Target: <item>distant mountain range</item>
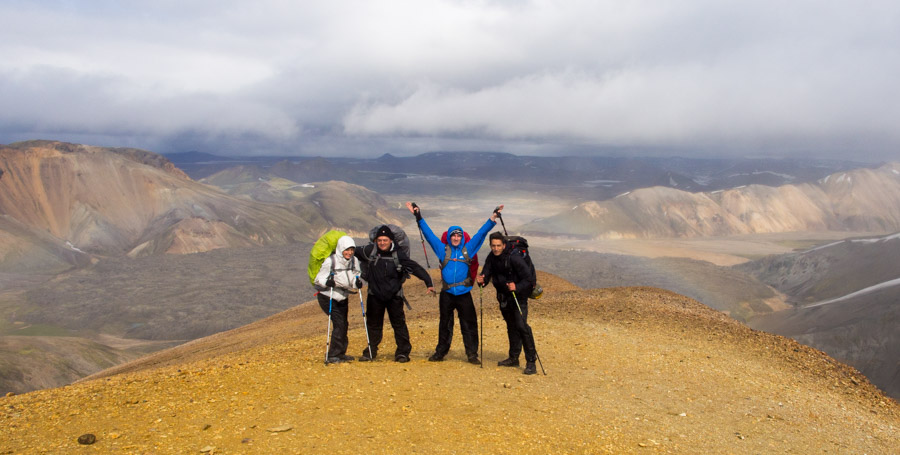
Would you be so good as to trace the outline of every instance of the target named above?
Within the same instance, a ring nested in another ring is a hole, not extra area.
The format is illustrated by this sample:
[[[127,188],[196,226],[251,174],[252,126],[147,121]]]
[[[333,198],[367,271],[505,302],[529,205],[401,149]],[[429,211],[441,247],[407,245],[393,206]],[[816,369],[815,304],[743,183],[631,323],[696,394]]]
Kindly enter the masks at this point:
[[[579,236],[589,238],[656,238],[722,236],[739,234],[805,231],[845,231],[892,232],[900,229],[900,163],[888,163],[876,169],[858,169],[829,175],[814,182],[779,186],[749,185],[730,189],[694,193],[666,187],[641,188],[604,201],[590,201],[576,205],[571,210],[531,222],[519,228],[524,233]]]
[[[382,194],[401,193],[439,194],[447,188],[438,179],[457,179],[457,192],[475,186],[490,184],[542,191],[583,200],[602,200],[640,188],[660,186],[692,192],[716,190],[754,184],[774,186],[812,182],[832,173],[865,167],[862,163],[848,161],[796,159],[705,159],[650,157],[552,157],[524,156],[492,152],[433,152],[407,157],[399,157],[387,154],[374,159],[310,157],[226,157],[191,152],[166,155],[180,168],[197,180],[239,165],[246,172],[253,172],[262,177],[279,177],[302,183],[329,179],[340,180],[361,185]]]

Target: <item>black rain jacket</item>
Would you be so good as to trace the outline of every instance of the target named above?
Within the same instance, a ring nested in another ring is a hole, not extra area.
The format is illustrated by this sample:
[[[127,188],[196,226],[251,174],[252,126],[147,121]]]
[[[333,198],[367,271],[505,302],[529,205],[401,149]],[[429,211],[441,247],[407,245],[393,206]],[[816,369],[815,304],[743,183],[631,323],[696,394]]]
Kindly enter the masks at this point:
[[[532,280],[532,276],[531,269],[522,256],[518,254],[510,254],[509,251],[504,251],[501,255],[497,256],[491,254],[485,259],[481,274],[484,276],[484,283],[492,282],[498,294],[511,295],[506,283],[512,282],[516,284],[516,296],[530,296],[535,284]]]
[[[433,286],[432,279],[425,269],[392,243],[390,251],[380,251],[373,242],[364,247],[356,249],[355,255],[360,261],[364,276],[369,286],[368,293],[383,301],[391,299],[401,291],[402,285],[409,272],[424,281],[428,288]],[[401,268],[399,273],[392,255],[396,252]]]

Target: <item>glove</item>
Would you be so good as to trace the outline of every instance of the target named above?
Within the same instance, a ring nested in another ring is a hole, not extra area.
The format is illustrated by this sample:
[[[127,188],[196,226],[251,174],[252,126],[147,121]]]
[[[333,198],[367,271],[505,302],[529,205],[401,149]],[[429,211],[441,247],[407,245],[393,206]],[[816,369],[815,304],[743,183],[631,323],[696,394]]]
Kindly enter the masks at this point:
[[[413,204],[413,209],[414,207],[413,213],[417,222],[421,221],[422,219],[421,210],[417,205]]]
[[[333,276],[329,276],[325,283],[326,287],[330,287],[331,288],[335,287],[335,283],[334,278]]]
[[[358,277],[357,277],[355,281],[355,285],[357,289],[361,289],[363,286],[362,280]]]

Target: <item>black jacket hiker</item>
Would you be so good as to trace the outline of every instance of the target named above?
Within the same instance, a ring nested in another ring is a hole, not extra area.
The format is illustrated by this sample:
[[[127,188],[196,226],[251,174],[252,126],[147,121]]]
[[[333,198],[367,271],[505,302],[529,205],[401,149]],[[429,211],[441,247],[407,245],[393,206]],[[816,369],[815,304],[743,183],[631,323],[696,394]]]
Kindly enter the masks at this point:
[[[484,277],[484,285],[492,281],[497,293],[497,300],[500,305],[500,311],[506,323],[509,342],[509,358],[517,361],[524,345],[525,357],[527,362],[534,362],[537,358],[532,330],[527,323],[528,309],[527,300],[533,290],[534,284],[530,267],[520,255],[510,253],[506,251],[498,256],[490,254],[486,259],[481,273]],[[515,298],[506,284],[511,282],[516,284]]]
[[[394,334],[396,344],[395,361],[407,361],[412,348],[404,312],[404,297],[402,293],[402,285],[409,273],[424,281],[427,287],[433,287],[432,278],[423,267],[411,259],[392,242],[390,251],[380,251],[374,243],[356,250],[355,254],[362,266],[364,279],[368,282],[368,294],[366,300],[367,319],[366,323],[369,334],[372,358],[369,358],[369,350],[365,349],[360,360],[371,360],[377,356],[378,348],[383,338],[383,327],[385,310],[388,315]]]

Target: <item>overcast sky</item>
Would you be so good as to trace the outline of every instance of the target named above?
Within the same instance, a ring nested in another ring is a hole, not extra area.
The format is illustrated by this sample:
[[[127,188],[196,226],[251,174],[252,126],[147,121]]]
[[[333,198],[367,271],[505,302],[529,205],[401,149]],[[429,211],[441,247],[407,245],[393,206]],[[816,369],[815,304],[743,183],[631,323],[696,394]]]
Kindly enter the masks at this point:
[[[20,1],[0,0],[0,143],[42,138],[109,146],[134,146],[164,153],[193,150],[222,154],[377,155],[386,152],[405,155],[437,150],[490,150],[526,154],[655,154],[757,156],[821,156],[867,160],[900,159],[900,1],[715,0],[647,1],[455,1],[433,0],[385,1],[224,1]]]

